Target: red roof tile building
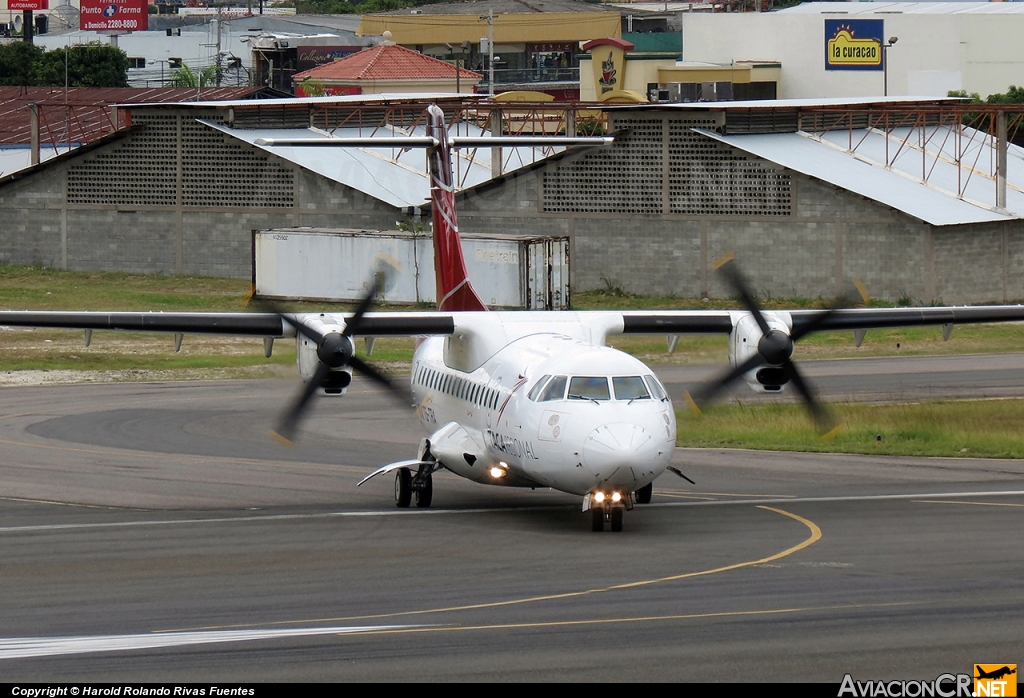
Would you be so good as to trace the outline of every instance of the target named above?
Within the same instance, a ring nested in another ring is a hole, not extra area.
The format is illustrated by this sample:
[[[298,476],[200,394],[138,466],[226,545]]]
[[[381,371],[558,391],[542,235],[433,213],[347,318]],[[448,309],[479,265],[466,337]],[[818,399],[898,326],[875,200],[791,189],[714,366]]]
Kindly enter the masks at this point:
[[[294,75],[292,79],[297,96],[318,96],[320,85],[324,95],[399,93],[441,93],[472,92],[475,85],[484,77],[480,74],[387,41],[376,46]],[[317,89],[310,89],[312,83]]]

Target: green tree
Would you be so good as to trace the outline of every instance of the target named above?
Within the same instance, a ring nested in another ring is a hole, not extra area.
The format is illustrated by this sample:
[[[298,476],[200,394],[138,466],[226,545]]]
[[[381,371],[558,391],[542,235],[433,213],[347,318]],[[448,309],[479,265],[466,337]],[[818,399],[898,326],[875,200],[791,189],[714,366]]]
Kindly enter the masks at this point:
[[[308,97],[313,97],[326,96],[327,94],[326,88],[323,82],[319,80],[307,77],[302,80],[300,84],[303,94]]]
[[[211,65],[202,69],[197,73],[192,71],[188,66],[183,64],[182,67],[171,72],[168,86],[175,87],[179,87],[200,88],[214,86],[217,84],[220,71],[219,67],[215,65]]]
[[[66,84],[73,87],[127,87],[128,58],[125,52],[117,48],[98,42],[93,42],[86,44],[75,45],[68,48],[60,48],[45,52],[31,67],[31,84],[43,86],[62,86]]]
[[[990,105],[1005,104],[1009,105],[1016,104],[1024,104],[1024,87],[1011,85],[1006,93],[996,93],[990,95],[983,101],[978,93],[968,93],[962,90],[958,91],[949,91],[947,96],[966,98],[969,104],[985,104]],[[962,115],[962,124],[987,132],[991,128],[987,117],[979,119],[977,113],[970,112]],[[1024,129],[1018,125],[1009,134],[1009,141],[1024,148]],[[1016,113],[1024,111],[1023,109]]]
[[[45,54],[43,49],[23,41],[16,41],[10,43],[0,44],[0,85],[7,86],[23,86],[32,84],[31,79],[31,68]]]

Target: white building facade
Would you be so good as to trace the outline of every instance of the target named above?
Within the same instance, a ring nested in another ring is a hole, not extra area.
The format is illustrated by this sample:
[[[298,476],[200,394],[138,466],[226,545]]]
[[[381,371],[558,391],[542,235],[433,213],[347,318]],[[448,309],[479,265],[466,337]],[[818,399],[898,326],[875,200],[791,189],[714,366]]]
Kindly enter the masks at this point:
[[[826,3],[808,3],[773,13],[682,13],[683,61],[728,65],[738,61],[780,61],[779,98],[863,97],[885,94],[893,95],[942,96],[955,89],[986,95],[1006,92],[1010,85],[1024,85],[1024,2],[868,2]],[[854,37],[869,30],[879,35],[884,46],[896,38],[871,65],[826,65],[830,42],[843,27],[852,27]]]

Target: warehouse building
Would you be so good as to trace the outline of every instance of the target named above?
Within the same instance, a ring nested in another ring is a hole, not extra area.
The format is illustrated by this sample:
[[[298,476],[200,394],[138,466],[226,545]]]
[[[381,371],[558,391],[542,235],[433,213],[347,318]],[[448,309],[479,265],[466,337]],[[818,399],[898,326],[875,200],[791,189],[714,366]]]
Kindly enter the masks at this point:
[[[1020,123],[1021,114],[975,113],[971,123],[994,132],[960,126],[967,108],[949,100],[796,100],[609,107],[610,129],[624,132],[612,149],[562,154],[533,167],[465,191],[459,199],[462,229],[477,232],[520,231],[571,236],[574,286],[579,290],[612,287],[643,295],[728,298],[733,292],[712,273],[714,260],[735,252],[758,292],[770,297],[832,297],[862,279],[874,296],[891,301],[965,303],[1024,300],[1024,151],[994,133]]]
[[[1022,117],[1004,107],[964,107],[954,101],[897,99],[797,100],[608,106],[606,127],[620,134],[611,148],[553,153],[540,159],[509,150],[462,155],[456,164],[461,228],[464,232],[570,236],[572,288],[584,290],[614,286],[636,294],[724,298],[732,294],[712,273],[713,261],[729,251],[737,254],[759,293],[775,297],[831,297],[854,277],[863,280],[875,297],[924,303],[1006,301],[1024,299],[1024,150],[1007,143]],[[0,181],[0,261],[78,269],[110,269],[248,277],[251,273],[253,229],[301,226],[392,229],[397,221],[424,221],[427,187],[423,153],[398,149],[322,149],[260,145],[257,139],[338,133],[417,133],[427,97],[366,96],[137,107],[131,110],[131,129]],[[515,124],[512,114],[529,106],[437,96],[454,129],[481,134],[481,123]],[[561,106],[564,130],[572,130],[586,110]],[[536,107],[549,117],[558,110],[550,103]]]

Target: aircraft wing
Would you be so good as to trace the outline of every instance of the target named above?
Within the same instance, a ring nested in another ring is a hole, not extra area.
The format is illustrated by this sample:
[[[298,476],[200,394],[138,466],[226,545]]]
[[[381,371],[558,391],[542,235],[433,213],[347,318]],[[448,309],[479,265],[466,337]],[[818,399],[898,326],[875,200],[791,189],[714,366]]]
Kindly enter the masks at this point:
[[[830,311],[814,309],[764,311],[768,314],[790,316],[795,334],[814,322],[816,331],[865,330],[870,329],[932,325],[989,323],[1024,321],[1024,305],[900,308],[869,308],[841,309]],[[733,315],[746,315],[748,311],[689,311],[622,311],[623,334],[729,334],[733,327]],[[827,312],[828,316],[824,318],[819,317]]]
[[[291,337],[295,335],[295,327],[287,321],[288,314],[236,312],[117,312],[91,311],[0,311],[0,326],[14,326],[96,330],[118,330],[269,337]],[[360,323],[359,335],[368,336],[394,336],[445,335],[454,333],[454,323],[450,313],[414,313],[367,313]],[[298,313],[296,317],[320,317],[317,313]],[[334,316],[343,321],[350,315],[339,313]]]

